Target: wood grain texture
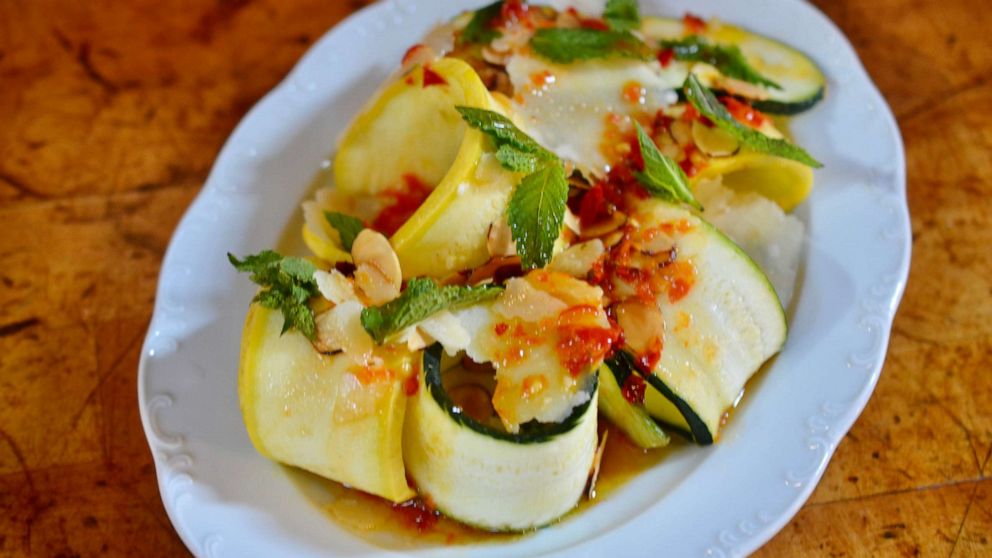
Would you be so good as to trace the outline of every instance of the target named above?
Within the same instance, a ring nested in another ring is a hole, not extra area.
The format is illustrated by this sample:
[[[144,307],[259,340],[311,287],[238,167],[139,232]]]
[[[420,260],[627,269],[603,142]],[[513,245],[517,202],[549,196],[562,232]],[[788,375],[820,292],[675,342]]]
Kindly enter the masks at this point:
[[[203,181],[222,143],[245,112],[284,75],[313,41],[363,2],[249,0],[93,2],[0,0],[0,556],[174,556],[186,553],[162,509],[135,402],[137,358],[152,308],[157,271],[171,232]],[[818,4],[849,36],[898,117],[906,145],[913,232],[913,265],[879,387],[859,421],[841,444],[820,485],[797,517],[758,554],[767,556],[992,556],[992,380],[992,92],[992,49],[987,48],[989,16],[977,1],[835,0]]]

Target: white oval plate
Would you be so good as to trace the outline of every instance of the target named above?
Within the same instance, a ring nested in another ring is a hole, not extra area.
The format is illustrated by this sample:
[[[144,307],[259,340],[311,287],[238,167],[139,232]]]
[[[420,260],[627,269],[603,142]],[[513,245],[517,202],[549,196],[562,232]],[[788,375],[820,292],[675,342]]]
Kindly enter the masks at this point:
[[[881,371],[894,312],[902,293],[910,260],[910,226],[906,201],[904,155],[896,122],[847,41],[834,25],[812,6],[795,0],[641,0],[644,14],[679,15],[686,10],[743,25],[802,49],[818,62],[830,80],[826,100],[792,122],[796,140],[825,163],[811,198],[797,211],[809,230],[800,289],[791,312],[789,342],[731,421],[718,444],[709,448],[686,447],[575,518],[508,544],[416,550],[422,556],[649,556],[739,556],[755,550],[786,524],[810,494],[835,448],[867,402]],[[336,26],[305,55],[286,79],[249,112],[223,148],[204,188],[181,221],[163,262],[154,313],[139,367],[139,399],[144,427],[153,453],[163,502],[179,535],[194,554],[202,556],[376,556],[397,554],[356,538],[334,524],[280,468],[254,452],[243,426],[235,388],[241,326],[254,287],[231,268],[224,253],[246,254],[274,246],[343,127],[399,61],[406,48],[435,23],[483,2],[476,0],[437,2],[397,0],[374,4]]]

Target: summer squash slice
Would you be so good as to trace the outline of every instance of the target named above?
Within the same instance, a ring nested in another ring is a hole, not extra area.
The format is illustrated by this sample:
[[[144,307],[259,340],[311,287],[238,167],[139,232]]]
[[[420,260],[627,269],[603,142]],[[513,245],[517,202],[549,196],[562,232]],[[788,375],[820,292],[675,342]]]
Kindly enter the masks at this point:
[[[597,375],[589,375],[590,399],[576,407],[566,419],[559,423],[527,423],[515,435],[472,418],[452,401],[442,381],[445,374],[454,368],[448,363],[443,363],[440,344],[424,350],[421,383],[411,401],[404,434],[403,450],[408,472],[422,494],[427,497],[445,514],[467,524],[491,531],[519,531],[539,527],[553,521],[573,508],[582,496],[592,464],[597,442]]]
[[[736,403],[747,381],[765,361],[780,350],[786,339],[786,323],[784,311],[772,286],[760,268],[735,244],[715,228],[685,209],[659,200],[647,200],[639,207],[633,217],[645,226],[670,224],[678,262],[686,262],[694,268],[694,283],[685,295],[675,300],[663,292],[656,301],[664,319],[663,348],[660,358],[651,371],[642,371],[649,386],[644,403],[646,410],[654,417],[689,433],[698,444],[710,444],[717,438],[723,417]]]
[[[798,50],[775,40],[727,23],[711,19],[697,36],[712,45],[738,48],[749,65],[762,76],[777,84],[778,88],[760,84],[747,83],[734,89],[733,94],[747,99],[752,106],[764,112],[779,114],[795,114],[805,111],[822,99],[826,88],[826,78],[814,61]],[[681,19],[646,17],[642,19],[641,32],[651,41],[683,39],[687,36],[686,27]],[[713,66],[700,64],[693,70],[704,85],[716,89],[722,89],[723,77]],[[688,63],[673,61],[669,67],[688,70]]]
[[[276,461],[301,468],[394,502],[404,501],[416,495],[407,483],[401,448],[403,425],[407,402],[401,380],[395,379],[373,385],[362,385],[352,373],[354,362],[342,353],[327,355],[317,352],[307,338],[294,329],[282,334],[283,319],[280,313],[256,304],[251,304],[243,333],[238,380],[238,390],[244,422],[252,442],[259,453]],[[389,364],[399,379],[411,364],[408,357]]]
[[[601,367],[599,372],[600,390],[598,403],[599,409],[607,419],[623,432],[633,443],[642,448],[650,449],[667,446],[671,439],[644,409],[643,406],[628,401],[622,393],[622,379],[634,372],[630,369],[607,362]]]
[[[415,68],[405,76],[401,76],[374,99],[343,135],[334,163],[334,172],[338,190],[345,194],[365,195],[382,193],[401,186],[409,175],[432,188],[431,194],[390,239],[398,255],[405,278],[424,276],[443,278],[457,271],[475,267],[490,259],[485,243],[490,224],[503,216],[511,193],[521,176],[503,168],[495,158],[492,143],[483,133],[467,126],[454,107],[463,106],[500,111],[501,107],[491,96],[472,67],[459,59],[445,58]]]

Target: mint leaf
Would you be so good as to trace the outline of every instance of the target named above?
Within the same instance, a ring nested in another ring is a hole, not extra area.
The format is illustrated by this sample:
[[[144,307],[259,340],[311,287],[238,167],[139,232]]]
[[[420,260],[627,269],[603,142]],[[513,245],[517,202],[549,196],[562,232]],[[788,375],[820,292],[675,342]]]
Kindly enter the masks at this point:
[[[639,123],[635,122],[636,131],[642,159],[644,164],[644,172],[634,172],[635,177],[652,195],[675,202],[683,202],[701,211],[702,207],[694,197],[689,188],[687,176],[676,162],[659,151],[653,140],[644,130]]]
[[[539,55],[555,63],[571,63],[578,60],[587,60],[601,58],[617,57],[641,59],[650,59],[653,53],[650,47],[628,31],[609,31],[581,28],[543,28],[538,30],[530,40],[530,46]]]
[[[339,234],[343,248],[350,252],[354,241],[357,236],[365,227],[361,220],[352,216],[337,212],[325,211],[324,214],[325,218],[329,223]]]
[[[821,168],[822,164],[801,148],[785,140],[769,137],[756,130],[737,121],[706,87],[690,72],[683,86],[684,94],[689,102],[704,116],[711,120],[715,125],[731,134],[746,146],[754,150],[797,161],[815,168]]]
[[[638,28],[640,25],[640,18],[637,0],[608,0],[603,13],[603,18],[613,30],[620,31],[626,31]]]
[[[487,44],[500,37],[501,33],[495,29],[495,24],[496,20],[501,14],[503,2],[504,1],[500,0],[483,7],[475,11],[471,19],[463,30],[459,36],[458,41],[459,45],[474,43]]]
[[[671,50],[677,60],[682,61],[702,62],[712,65],[723,74],[729,77],[772,88],[782,89],[777,83],[763,76],[749,64],[738,47],[734,45],[724,46],[711,44],[697,36],[690,36],[679,40],[664,40],[660,42],[661,48]]]
[[[420,277],[409,280],[403,293],[397,298],[380,306],[369,307],[362,310],[361,317],[361,324],[377,343],[382,344],[386,338],[443,310],[452,310],[469,305],[497,296],[504,289],[500,287],[488,285],[480,286],[449,286],[439,287],[433,279]]]
[[[550,262],[554,244],[561,232],[568,192],[568,184],[562,165],[558,162],[544,166],[535,172],[525,177],[517,186],[509,202],[508,217],[510,227],[522,265],[525,270],[543,267]]]
[[[521,130],[507,117],[494,111],[464,106],[456,106],[455,108],[470,126],[483,132],[490,136],[498,148],[508,146],[525,154],[531,154],[542,160],[555,160],[556,156],[544,148],[533,139]],[[515,170],[509,167],[504,163],[505,167]]]
[[[515,126],[510,119],[496,112],[469,107],[457,106],[457,110],[469,125],[489,135],[497,146],[496,156],[503,167],[515,172],[528,173],[516,187],[509,202],[508,215],[512,234],[524,268],[529,269],[544,267],[550,261],[554,243],[560,233],[564,218],[565,203],[567,199],[568,185],[562,165],[557,157]]]
[[[294,327],[311,340],[315,338],[315,322],[314,313],[308,301],[319,293],[316,282],[313,276],[317,268],[308,260],[295,257],[285,257],[274,251],[267,250],[255,255],[246,256],[242,261],[230,253],[227,254],[230,262],[239,272],[249,272],[251,280],[262,287],[253,300],[268,308],[280,310],[284,318],[283,333]]]
[[[497,159],[503,167],[514,172],[527,173],[535,171],[541,162],[541,158],[534,154],[525,152],[506,144],[499,146],[495,155]]]

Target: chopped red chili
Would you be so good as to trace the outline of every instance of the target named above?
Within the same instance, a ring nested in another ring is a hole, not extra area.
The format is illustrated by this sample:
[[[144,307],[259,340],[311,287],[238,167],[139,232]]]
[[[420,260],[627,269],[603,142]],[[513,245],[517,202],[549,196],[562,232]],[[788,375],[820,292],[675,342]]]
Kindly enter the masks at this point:
[[[371,228],[387,236],[394,234],[420,206],[431,193],[431,187],[412,174],[403,175],[404,187],[383,191],[381,196],[393,199],[393,203],[383,209],[372,223]]]
[[[706,21],[700,17],[688,12],[687,11],[683,17],[683,22],[686,33],[693,35],[700,34],[706,30]]]
[[[396,511],[406,525],[420,532],[425,532],[431,530],[437,523],[440,518],[440,512],[422,498],[415,498],[404,502],[392,505],[392,509]]]
[[[646,392],[646,385],[643,379],[638,374],[630,373],[625,380],[622,386],[622,394],[625,399],[632,404],[643,404]]]
[[[447,85],[447,81],[440,75],[434,71],[428,66],[424,66],[423,77],[423,87],[427,87],[435,85]]]
[[[727,109],[730,114],[738,121],[755,128],[761,127],[767,119],[765,115],[748,104],[730,96],[723,96],[718,99]]]
[[[663,68],[667,68],[675,58],[675,53],[673,49],[663,49],[658,53],[657,58],[659,62]]]

